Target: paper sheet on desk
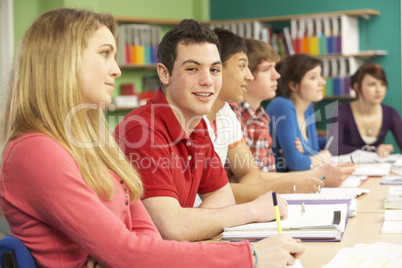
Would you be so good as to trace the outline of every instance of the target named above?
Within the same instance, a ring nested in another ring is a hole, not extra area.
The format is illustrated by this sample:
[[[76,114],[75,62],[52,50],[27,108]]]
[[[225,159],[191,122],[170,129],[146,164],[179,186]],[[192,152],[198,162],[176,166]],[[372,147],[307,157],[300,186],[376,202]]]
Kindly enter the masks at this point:
[[[345,179],[340,187],[342,188],[346,188],[353,187],[351,188],[359,187],[364,181],[368,179],[368,176],[358,176],[352,175],[350,176],[349,176]]]
[[[402,197],[402,186],[390,186],[388,189],[388,195],[401,195]]]
[[[340,250],[337,254],[328,264],[323,266],[322,268],[364,268],[368,267],[385,268],[389,268],[402,267],[402,245],[395,244],[379,243],[373,244],[358,244],[351,248],[344,248]]]
[[[392,164],[388,163],[374,163],[370,164],[359,164],[358,166],[352,175],[359,176],[385,176],[389,174],[391,170]]]
[[[354,163],[383,163],[388,162],[392,163],[400,161],[402,167],[402,161],[401,154],[392,154],[387,157],[383,158],[378,156],[377,153],[373,152],[369,152],[362,150],[357,150],[349,154],[341,155],[337,156],[333,156],[332,155],[331,160],[336,163],[347,163],[351,162],[352,158]]]

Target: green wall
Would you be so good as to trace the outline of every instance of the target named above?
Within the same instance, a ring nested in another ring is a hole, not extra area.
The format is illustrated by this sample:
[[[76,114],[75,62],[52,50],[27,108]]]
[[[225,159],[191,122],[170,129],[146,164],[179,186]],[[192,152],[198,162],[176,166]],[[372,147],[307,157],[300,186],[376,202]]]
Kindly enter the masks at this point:
[[[210,14],[211,20],[223,20],[244,18],[265,17],[297,14],[301,14],[366,9],[372,9],[380,11],[382,15],[376,16],[372,16],[369,20],[359,19],[360,37],[360,50],[384,50],[388,51],[388,55],[384,56],[374,57],[368,60],[380,64],[386,71],[389,84],[388,91],[384,103],[393,107],[401,114],[401,11],[400,0],[385,0],[381,1],[375,0],[341,0],[333,1],[311,0],[299,1],[301,0],[284,0],[278,1],[256,0],[245,1],[243,0],[215,0],[210,2]],[[315,105],[317,109],[326,110],[324,109],[332,104],[328,100]],[[320,129],[324,129],[329,120],[323,120],[316,125]],[[396,145],[390,132],[387,137],[386,142],[390,142]],[[322,111],[322,116],[326,117]]]
[[[105,11],[117,16],[141,17],[150,18],[156,18],[179,19],[190,18],[200,20],[209,20],[209,0],[148,0],[144,1],[134,0],[80,0],[14,0],[14,16],[15,38],[16,44],[30,25],[41,13],[54,8],[63,7],[85,8],[100,12]]]

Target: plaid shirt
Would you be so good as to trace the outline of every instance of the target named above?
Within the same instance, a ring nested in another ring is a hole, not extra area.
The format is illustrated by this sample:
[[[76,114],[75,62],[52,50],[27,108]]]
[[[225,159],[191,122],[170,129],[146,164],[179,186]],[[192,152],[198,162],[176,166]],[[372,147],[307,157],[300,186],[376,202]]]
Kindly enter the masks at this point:
[[[255,111],[246,101],[240,102],[242,103],[228,102],[235,113],[242,126],[244,140],[249,147],[254,156],[256,162],[260,170],[266,172],[276,172],[275,159],[272,149],[272,138],[269,132],[269,126],[270,120],[269,116],[261,106]]]

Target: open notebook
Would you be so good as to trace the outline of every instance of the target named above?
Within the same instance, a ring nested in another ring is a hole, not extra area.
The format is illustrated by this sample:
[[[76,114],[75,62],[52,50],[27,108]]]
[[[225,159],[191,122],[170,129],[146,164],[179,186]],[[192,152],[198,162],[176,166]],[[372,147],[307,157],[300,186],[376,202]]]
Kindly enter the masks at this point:
[[[294,238],[298,238],[304,241],[340,241],[346,226],[348,211],[348,203],[336,200],[331,203],[326,202],[318,204],[305,202],[294,204],[289,203],[288,208],[289,217],[281,221],[283,232]],[[222,240],[256,240],[275,235],[278,233],[276,221],[261,223],[253,223],[224,229]]]

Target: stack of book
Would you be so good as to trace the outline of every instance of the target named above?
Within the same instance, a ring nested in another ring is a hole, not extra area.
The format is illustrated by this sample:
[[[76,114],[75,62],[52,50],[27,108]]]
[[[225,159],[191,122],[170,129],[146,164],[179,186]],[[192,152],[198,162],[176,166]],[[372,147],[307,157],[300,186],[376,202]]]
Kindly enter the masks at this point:
[[[281,221],[283,232],[294,238],[300,239],[303,241],[340,241],[345,229],[348,217],[348,202],[337,200],[333,200],[330,202],[293,202],[295,203],[288,202],[288,217]],[[277,224],[274,220],[273,222],[257,223],[253,223],[224,229],[222,239],[231,241],[246,240],[257,240],[278,234]]]

